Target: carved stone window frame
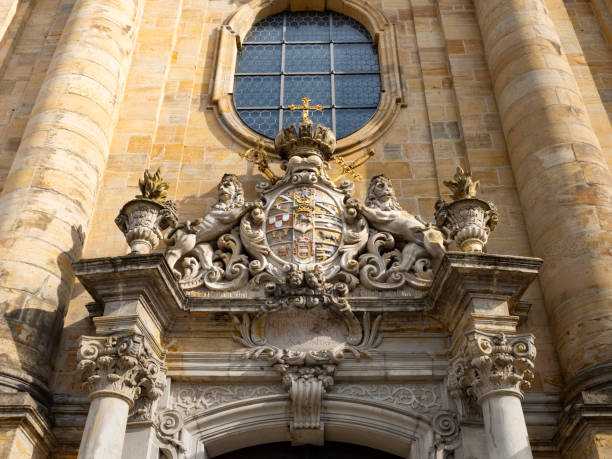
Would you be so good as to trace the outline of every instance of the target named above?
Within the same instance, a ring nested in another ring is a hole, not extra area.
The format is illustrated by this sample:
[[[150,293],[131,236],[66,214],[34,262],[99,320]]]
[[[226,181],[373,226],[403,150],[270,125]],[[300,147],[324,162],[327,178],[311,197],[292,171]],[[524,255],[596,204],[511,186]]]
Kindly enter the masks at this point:
[[[212,83],[210,100],[217,116],[224,127],[237,141],[245,145],[254,145],[262,136],[246,125],[239,116],[233,102],[234,79],[237,54],[242,45],[242,41],[254,24],[266,17],[286,11],[333,11],[353,18],[366,27],[378,49],[381,84],[380,102],[376,112],[366,124],[355,132],[339,140],[336,149],[336,153],[347,154],[371,144],[386,132],[405,103],[399,64],[397,40],[394,25],[379,11],[367,3],[359,0],[253,0],[236,11],[220,28],[215,67]],[[273,149],[273,142],[266,139],[266,146]]]

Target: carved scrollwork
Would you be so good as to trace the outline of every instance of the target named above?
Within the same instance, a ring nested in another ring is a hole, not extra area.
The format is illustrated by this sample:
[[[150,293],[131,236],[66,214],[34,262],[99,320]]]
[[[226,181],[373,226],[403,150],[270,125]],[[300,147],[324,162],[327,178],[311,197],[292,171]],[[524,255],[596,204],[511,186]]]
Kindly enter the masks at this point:
[[[450,391],[457,397],[461,397],[464,393],[479,400],[498,392],[512,394],[522,399],[524,391],[529,389],[534,376],[533,369],[536,352],[533,335],[529,334],[506,335],[502,334],[490,334],[482,332],[472,331],[466,335],[466,340],[462,351],[450,361],[448,384]]]
[[[440,411],[432,418],[432,424],[435,435],[434,446],[439,452],[451,451],[459,447],[461,430],[458,418],[456,414],[449,411]]]
[[[339,187],[328,177],[327,168],[334,148],[327,143],[326,128],[319,126],[316,139],[312,126],[300,125],[299,136],[293,126],[283,129],[277,140],[277,151],[283,158],[284,176],[265,187],[259,186],[258,202],[245,203],[242,187],[235,175],[225,174],[218,186],[219,200],[204,218],[180,223],[168,236],[166,259],[184,289],[204,288],[219,291],[235,291],[248,286],[255,291],[266,292],[271,284],[280,284],[288,268],[311,273],[315,265],[320,265],[326,282],[333,285],[344,284],[350,292],[360,284],[370,290],[389,290],[405,288],[424,290],[429,289],[434,274],[445,252],[445,241],[440,229],[401,209],[389,179],[382,175],[372,178],[364,206],[351,196],[351,186],[347,180]],[[313,307],[324,295],[293,296],[294,302],[309,301]]]
[[[366,400],[371,400],[390,403],[400,407],[406,407],[421,413],[430,414],[437,412],[441,409],[441,397],[439,387],[421,384],[338,384],[333,387],[333,394],[345,395]]]
[[[183,288],[188,289],[204,286],[211,290],[234,290],[244,287],[248,280],[248,258],[242,251],[242,243],[236,227],[242,217],[257,206],[253,203],[245,203],[243,189],[236,176],[232,174],[225,174],[218,185],[218,201],[204,218],[181,223],[170,233],[166,241],[169,248],[166,253],[166,260]],[[181,259],[180,270],[174,268]]]
[[[145,397],[153,400],[158,398],[162,393],[165,385],[165,377],[166,369],[161,361],[154,356],[142,335],[129,334],[104,337],[81,337],[79,350],[77,355],[78,363],[78,369],[82,371],[82,379],[84,387],[90,392],[90,400],[98,396],[107,395],[119,397],[127,401],[130,406],[134,406],[134,401],[140,397]]]
[[[420,290],[429,289],[434,274],[445,252],[444,238],[440,230],[403,210],[398,202],[390,180],[382,174],[371,179],[366,199],[365,205],[355,204],[359,211],[368,221],[370,226],[378,231],[371,231],[367,244],[367,252],[359,257],[360,273],[360,281],[367,288],[375,290],[385,290],[396,289],[407,286]]]
[[[263,360],[278,364],[284,364],[297,366],[302,365],[310,366],[331,363],[339,363],[344,357],[345,352],[349,352],[357,358],[370,357],[373,350],[381,344],[383,336],[379,332],[380,323],[383,317],[379,315],[371,324],[369,314],[365,312],[362,321],[363,325],[359,324],[361,341],[350,343],[350,334],[344,342],[339,344],[334,347],[325,349],[292,349],[282,348],[269,343],[261,331],[265,326],[269,312],[259,313],[252,321],[248,313],[243,313],[242,318],[232,315],[238,334],[234,334],[234,339],[245,347],[243,354],[245,359]]]
[[[225,384],[221,385],[207,384],[183,383],[173,385],[172,394],[174,406],[182,411],[187,415],[191,414],[197,411],[205,411],[223,405],[237,401],[248,399],[280,394],[285,393],[280,385]]]

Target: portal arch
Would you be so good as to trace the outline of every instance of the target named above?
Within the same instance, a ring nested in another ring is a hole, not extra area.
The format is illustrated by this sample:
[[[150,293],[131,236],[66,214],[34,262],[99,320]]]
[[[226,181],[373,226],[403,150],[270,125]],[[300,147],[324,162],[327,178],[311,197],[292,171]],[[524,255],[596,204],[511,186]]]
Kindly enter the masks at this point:
[[[371,448],[404,458],[417,459],[438,457],[435,452],[445,450],[445,443],[440,436],[440,413],[430,417],[405,408],[399,408],[387,403],[355,399],[329,394],[323,401],[321,418],[325,431],[325,441],[354,444]],[[262,444],[292,441],[289,426],[291,419],[290,401],[287,396],[281,394],[236,402],[208,410],[195,413],[185,419],[183,441],[188,452],[187,457],[197,459],[213,458],[229,452]],[[456,424],[453,428],[459,433]]]

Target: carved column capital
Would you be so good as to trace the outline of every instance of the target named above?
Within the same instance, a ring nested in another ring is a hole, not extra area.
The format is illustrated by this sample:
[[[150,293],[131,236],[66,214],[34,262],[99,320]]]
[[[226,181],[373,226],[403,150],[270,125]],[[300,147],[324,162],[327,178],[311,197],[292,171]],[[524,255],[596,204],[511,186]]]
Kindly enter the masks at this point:
[[[466,333],[465,341],[460,345],[458,353],[450,361],[448,384],[451,392],[456,398],[473,397],[481,404],[487,398],[493,395],[513,395],[522,400],[524,391],[529,389],[534,376],[533,370],[536,351],[533,334],[518,334],[514,335],[492,334],[476,331]]]
[[[165,374],[167,370],[162,361],[155,356],[146,342],[144,336],[137,334],[127,334],[102,337],[81,336],[77,357],[78,367],[82,372],[83,385],[89,392],[89,401],[97,397],[117,397],[123,399],[132,407],[136,399],[146,397],[155,400],[162,394],[165,383]]]

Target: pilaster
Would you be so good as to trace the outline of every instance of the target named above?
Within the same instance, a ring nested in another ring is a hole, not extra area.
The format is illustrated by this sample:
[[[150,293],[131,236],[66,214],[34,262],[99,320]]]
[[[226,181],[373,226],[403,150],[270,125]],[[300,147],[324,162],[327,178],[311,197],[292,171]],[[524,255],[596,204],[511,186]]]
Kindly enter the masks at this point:
[[[450,392],[458,407],[461,422],[471,434],[462,438],[464,452],[473,451],[477,429],[474,424],[484,423],[489,458],[496,459],[511,457],[528,459],[532,457],[525,420],[521,405],[524,390],[528,389],[533,378],[534,361],[536,353],[533,334],[515,334],[519,317],[511,314],[519,305],[521,296],[536,276],[541,265],[541,260],[532,258],[458,253],[451,253],[446,255],[436,276],[429,296],[433,309],[437,311],[451,334],[450,358],[447,383]]]
[[[48,457],[55,446],[55,439],[51,429],[50,417],[45,407],[31,397],[28,393],[21,392],[13,393],[0,393],[0,457],[39,458]]]
[[[89,392],[90,407],[79,451],[79,458],[121,458],[129,410],[138,399],[156,400],[163,392],[166,370],[162,361],[155,356],[142,335],[132,334],[123,334],[104,337],[82,337],[77,358],[79,368],[82,372],[83,385]]]

